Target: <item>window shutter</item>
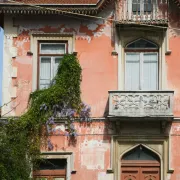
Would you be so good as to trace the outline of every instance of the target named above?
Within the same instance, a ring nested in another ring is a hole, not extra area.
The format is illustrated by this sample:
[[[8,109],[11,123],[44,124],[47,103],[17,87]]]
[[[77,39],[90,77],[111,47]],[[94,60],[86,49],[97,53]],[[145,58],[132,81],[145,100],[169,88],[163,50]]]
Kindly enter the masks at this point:
[[[39,87],[40,89],[47,88],[49,87],[51,80],[51,58],[49,57],[41,57],[40,62],[40,80]]]
[[[126,86],[125,84],[126,90],[139,90],[140,86],[140,54],[138,53],[127,53],[126,56],[126,73],[125,77],[126,77],[125,82]]]
[[[158,67],[157,54],[155,53],[146,53],[145,55],[144,53],[143,70],[143,90],[157,90],[158,88]]]

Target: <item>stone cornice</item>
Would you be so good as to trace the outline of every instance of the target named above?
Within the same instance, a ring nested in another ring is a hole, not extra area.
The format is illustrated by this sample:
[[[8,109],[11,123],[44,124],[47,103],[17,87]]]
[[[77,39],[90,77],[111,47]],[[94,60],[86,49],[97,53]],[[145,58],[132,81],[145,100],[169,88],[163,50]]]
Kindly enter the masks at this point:
[[[66,11],[75,13],[86,14],[96,14],[100,11],[104,9],[112,0],[101,0],[96,4],[81,4],[75,5],[77,4],[56,4],[52,5],[46,4],[27,4],[5,3],[0,3],[0,13],[9,14],[65,14],[65,12],[60,12],[62,11]]]

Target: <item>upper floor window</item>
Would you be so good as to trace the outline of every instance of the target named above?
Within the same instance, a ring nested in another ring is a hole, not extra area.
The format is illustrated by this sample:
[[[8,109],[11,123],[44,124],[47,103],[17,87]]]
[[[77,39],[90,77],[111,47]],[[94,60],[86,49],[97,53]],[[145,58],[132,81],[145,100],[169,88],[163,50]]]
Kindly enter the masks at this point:
[[[139,15],[143,13],[144,14],[150,14],[152,11],[152,4],[153,6],[152,1],[154,0],[132,0],[132,11],[135,16],[136,14]]]
[[[157,45],[149,41],[143,39],[139,39],[127,45],[125,49],[125,89],[128,90],[157,90],[158,88],[158,49]]]
[[[38,53],[39,65],[39,81],[38,83],[39,89],[48,88],[51,83],[52,80],[55,76],[56,75],[58,66],[62,58],[67,52],[67,42],[63,42],[39,42],[39,49]]]

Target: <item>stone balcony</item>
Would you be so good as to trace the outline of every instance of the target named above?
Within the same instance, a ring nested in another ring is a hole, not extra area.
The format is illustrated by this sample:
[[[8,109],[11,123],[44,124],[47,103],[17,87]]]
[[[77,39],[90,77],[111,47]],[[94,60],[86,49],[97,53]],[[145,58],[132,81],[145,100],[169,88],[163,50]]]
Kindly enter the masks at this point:
[[[109,117],[159,117],[166,118],[173,117],[173,101],[174,91],[109,91]]]
[[[135,23],[140,24],[138,23],[149,24],[167,24],[168,22],[168,0],[119,0],[117,4],[116,13],[117,21],[121,24],[130,24]]]

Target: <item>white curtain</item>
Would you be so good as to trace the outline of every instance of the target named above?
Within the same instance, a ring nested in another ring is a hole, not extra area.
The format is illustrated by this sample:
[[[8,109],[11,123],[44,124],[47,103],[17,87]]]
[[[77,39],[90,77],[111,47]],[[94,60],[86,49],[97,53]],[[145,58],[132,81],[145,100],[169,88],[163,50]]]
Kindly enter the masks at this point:
[[[143,59],[144,59],[143,68],[143,90],[157,90],[158,88],[158,67],[157,54],[155,53],[145,53]]]
[[[50,85],[51,79],[51,57],[41,57],[40,60],[40,83],[39,81],[40,86],[39,88],[41,89],[46,88]]]
[[[139,90],[140,86],[140,53],[127,53],[126,56],[126,72],[125,77],[126,77],[125,82],[126,86],[125,89],[128,90]]]

